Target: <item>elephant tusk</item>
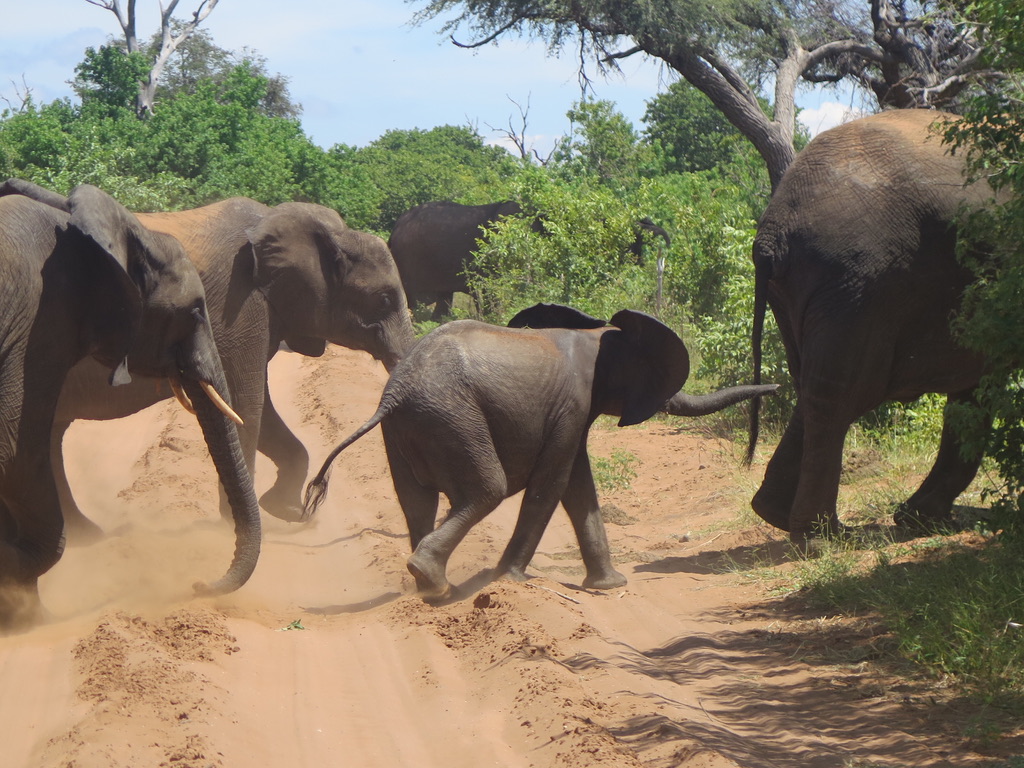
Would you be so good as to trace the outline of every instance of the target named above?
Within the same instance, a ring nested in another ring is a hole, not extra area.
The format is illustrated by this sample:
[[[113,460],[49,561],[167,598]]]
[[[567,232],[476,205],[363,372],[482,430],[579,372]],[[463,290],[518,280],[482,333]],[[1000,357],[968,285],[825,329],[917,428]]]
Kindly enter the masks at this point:
[[[200,384],[206,394],[216,407],[230,419],[241,427],[244,423],[242,419],[224,400],[214,387],[208,381],[200,381]]]
[[[182,407],[188,412],[193,415],[197,414],[194,407],[181,385],[180,381],[173,379],[168,379],[170,386],[175,397]]]

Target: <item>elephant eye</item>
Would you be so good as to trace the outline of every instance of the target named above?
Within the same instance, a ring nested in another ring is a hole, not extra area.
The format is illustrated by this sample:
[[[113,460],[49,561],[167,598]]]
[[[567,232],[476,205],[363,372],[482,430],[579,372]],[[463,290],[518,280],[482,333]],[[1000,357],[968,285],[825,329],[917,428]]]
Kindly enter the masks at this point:
[[[393,300],[389,293],[385,293],[381,294],[380,301],[380,307],[382,311],[386,312],[391,310],[393,305]]]

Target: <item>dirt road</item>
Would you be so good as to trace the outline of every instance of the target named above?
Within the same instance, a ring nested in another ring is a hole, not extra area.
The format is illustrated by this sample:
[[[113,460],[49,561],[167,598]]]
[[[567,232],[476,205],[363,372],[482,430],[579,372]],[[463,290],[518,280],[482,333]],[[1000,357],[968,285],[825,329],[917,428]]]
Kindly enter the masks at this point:
[[[240,592],[214,600],[191,599],[191,583],[219,576],[231,558],[232,535],[217,523],[214,473],[194,418],[170,402],[115,423],[76,422],[67,440],[69,474],[82,508],[112,535],[94,546],[71,547],[41,585],[52,623],[0,641],[0,764],[8,768],[264,767],[329,766],[445,768],[593,766],[720,768],[971,765],[980,760],[926,702],[879,682],[860,655],[842,652],[870,639],[819,632],[829,619],[798,615],[760,581],[743,577],[743,562],[779,556],[784,545],[768,527],[733,522],[757,478],[738,472],[738,450],[660,421],[621,431],[606,425],[591,436],[592,456],[628,450],[638,475],[630,488],[607,494],[610,540],[629,586],[606,594],[579,590],[582,568],[566,516],[557,512],[531,568],[536,578],[526,584],[487,581],[513,525],[517,503],[510,501],[472,532],[453,557],[449,575],[467,597],[449,605],[431,608],[412,594],[403,521],[391,484],[378,429],[336,461],[329,497],[315,523],[296,527],[265,517],[264,551],[253,579]],[[283,416],[306,442],[317,466],[332,445],[373,413],[386,374],[362,354],[334,348],[318,361],[283,352],[272,362],[272,389]],[[266,488],[273,469],[260,461],[256,487]],[[742,572],[722,570],[728,556]]]

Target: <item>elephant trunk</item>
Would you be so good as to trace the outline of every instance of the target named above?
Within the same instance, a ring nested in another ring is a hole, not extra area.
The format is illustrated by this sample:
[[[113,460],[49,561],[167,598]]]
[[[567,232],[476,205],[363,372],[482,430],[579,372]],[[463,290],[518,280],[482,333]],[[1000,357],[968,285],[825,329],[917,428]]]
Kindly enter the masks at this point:
[[[416,340],[409,312],[403,307],[400,311],[396,312],[395,317],[384,324],[381,341],[381,353],[377,356],[389,374],[414,345]]]
[[[696,396],[680,391],[666,402],[660,410],[671,415],[691,417],[702,416],[717,412],[731,405],[754,398],[773,393],[780,385],[774,384],[767,385],[746,385],[730,387],[705,395]]]
[[[222,485],[226,492],[234,521],[236,542],[232,563],[224,577],[210,584],[200,583],[193,585],[196,593],[202,595],[224,594],[236,590],[246,583],[254,570],[260,553],[261,541],[260,513],[251,475],[244,459],[235,425],[206,394],[199,382],[183,376],[182,385],[194,409]],[[220,375],[217,389],[227,390]]]

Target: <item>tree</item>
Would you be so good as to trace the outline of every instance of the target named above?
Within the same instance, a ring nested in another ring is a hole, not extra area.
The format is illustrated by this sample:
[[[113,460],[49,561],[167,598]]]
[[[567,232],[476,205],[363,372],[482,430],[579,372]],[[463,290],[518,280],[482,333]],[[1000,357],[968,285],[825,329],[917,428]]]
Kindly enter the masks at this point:
[[[667,90],[648,101],[643,120],[645,124],[644,135],[648,141],[659,148],[663,156],[662,167],[664,171],[681,173],[708,170],[732,162],[735,158],[738,143],[743,141],[743,136],[708,99],[705,95],[684,80],[678,80],[670,85]]]
[[[201,0],[190,21],[175,24],[173,16],[180,0],[171,0],[165,8],[161,2],[161,15],[160,45],[145,77],[140,83],[136,100],[136,112],[140,117],[153,112],[156,90],[162,73],[174,51],[195,32],[197,28],[209,15],[217,5],[218,0]],[[123,32],[126,51],[130,55],[141,51],[136,29],[136,0],[128,0],[127,9],[122,8],[120,0],[85,0],[89,3],[114,13]]]
[[[301,105],[294,103],[288,90],[288,79],[279,74],[273,75],[268,72],[266,58],[249,49],[243,49],[240,53],[219,47],[205,29],[197,29],[180,43],[167,61],[154,97],[157,102],[173,98],[176,94],[191,92],[204,80],[223,85],[239,65],[246,65],[253,74],[266,80],[258,108],[261,113],[273,117],[296,118],[302,113]],[[158,32],[150,41],[146,49],[151,60],[156,58],[162,44],[162,35]],[[182,23],[174,21],[171,30],[180,36]]]
[[[615,110],[613,103],[608,101],[583,100],[574,104],[567,114],[571,122],[570,132],[557,143],[549,164],[569,177],[589,176],[614,189],[625,189],[635,186],[639,180],[646,150],[633,126],[623,114]]]
[[[76,77],[71,84],[85,108],[95,107],[108,114],[120,109],[130,108],[137,98],[140,79],[145,76],[149,66],[145,56],[139,52],[128,53],[115,46],[101,46],[98,50],[90,47],[85,50],[85,59],[75,67]]]
[[[376,213],[360,224],[381,232],[389,232],[400,214],[415,205],[434,200],[448,200],[469,204],[494,202],[503,185],[503,181],[512,174],[516,166],[516,160],[501,147],[486,146],[476,130],[468,127],[440,126],[430,129],[390,130],[362,149],[334,152],[341,173],[357,173],[376,187],[378,198]]]
[[[480,47],[509,34],[539,38],[554,52],[571,43],[579,46],[581,59],[594,59],[600,67],[614,66],[623,58],[641,54],[662,60],[707,97],[753,145],[766,163],[773,188],[795,156],[795,91],[799,82],[834,84],[848,78],[872,90],[880,105],[906,106],[948,103],[977,77],[995,77],[979,60],[980,45],[974,26],[957,23],[951,10],[927,0],[870,0],[870,14],[858,14],[839,0],[708,0],[699,4],[669,0],[627,3],[620,0],[553,0],[541,4],[530,0],[424,0],[417,23],[453,13],[441,28],[450,34],[464,27],[474,39],[466,44],[451,37],[461,47]],[[757,98],[761,85],[775,82],[770,114]]]

